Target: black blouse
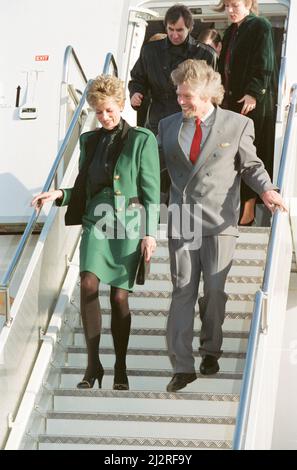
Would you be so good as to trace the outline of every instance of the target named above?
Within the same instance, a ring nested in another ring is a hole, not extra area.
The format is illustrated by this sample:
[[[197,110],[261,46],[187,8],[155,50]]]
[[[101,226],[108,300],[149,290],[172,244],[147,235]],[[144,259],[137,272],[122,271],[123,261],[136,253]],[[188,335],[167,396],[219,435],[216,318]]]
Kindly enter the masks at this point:
[[[117,145],[118,145],[123,127],[123,120],[121,119],[118,125],[110,131],[103,128],[101,130],[101,134],[96,148],[94,157],[89,165],[88,174],[88,178],[90,185],[92,196],[100,192],[104,188],[113,186],[113,172],[119,155],[116,151]]]

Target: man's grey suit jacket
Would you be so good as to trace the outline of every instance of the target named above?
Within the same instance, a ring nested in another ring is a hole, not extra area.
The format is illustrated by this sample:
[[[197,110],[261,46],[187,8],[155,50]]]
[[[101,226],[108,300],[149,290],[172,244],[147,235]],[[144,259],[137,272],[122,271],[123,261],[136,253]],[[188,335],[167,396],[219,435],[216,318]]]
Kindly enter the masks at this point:
[[[182,113],[177,113],[161,120],[159,126],[158,140],[160,148],[160,155],[166,166],[171,180],[170,199],[169,204],[195,204],[200,203],[202,208],[202,235],[206,236],[222,234],[227,235],[238,235],[237,225],[239,216],[240,204],[240,182],[241,178],[259,195],[265,191],[277,188],[272,183],[263,163],[257,156],[254,144],[254,125],[252,120],[242,115],[216,107],[214,123],[195,165],[192,164],[184,153],[179,143],[179,134],[183,119]]]

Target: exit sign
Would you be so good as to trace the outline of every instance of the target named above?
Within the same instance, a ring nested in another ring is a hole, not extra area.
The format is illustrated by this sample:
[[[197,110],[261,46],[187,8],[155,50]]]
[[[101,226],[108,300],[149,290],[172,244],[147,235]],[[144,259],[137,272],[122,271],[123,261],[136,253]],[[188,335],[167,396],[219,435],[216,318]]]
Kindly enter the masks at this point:
[[[49,59],[49,55],[36,55],[35,57],[35,61],[48,61]]]

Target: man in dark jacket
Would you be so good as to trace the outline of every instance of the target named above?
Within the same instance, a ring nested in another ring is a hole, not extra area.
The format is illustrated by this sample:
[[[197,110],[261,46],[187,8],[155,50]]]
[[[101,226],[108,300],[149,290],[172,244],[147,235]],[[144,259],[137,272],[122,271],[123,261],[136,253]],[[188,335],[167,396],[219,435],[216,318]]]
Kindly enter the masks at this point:
[[[151,103],[148,114],[146,126],[157,134],[159,121],[163,118],[180,111],[180,107],[177,102],[175,88],[170,77],[171,72],[182,62],[187,59],[197,59],[204,60],[215,69],[216,67],[216,56],[210,47],[201,43],[196,41],[190,34],[193,28],[194,22],[192,14],[186,6],[178,4],[168,9],[165,16],[164,23],[166,29],[167,35],[165,39],[145,44],[142,48],[140,55],[131,72],[131,78],[129,85],[131,104],[134,109],[139,109],[144,99],[150,92],[151,96]]]

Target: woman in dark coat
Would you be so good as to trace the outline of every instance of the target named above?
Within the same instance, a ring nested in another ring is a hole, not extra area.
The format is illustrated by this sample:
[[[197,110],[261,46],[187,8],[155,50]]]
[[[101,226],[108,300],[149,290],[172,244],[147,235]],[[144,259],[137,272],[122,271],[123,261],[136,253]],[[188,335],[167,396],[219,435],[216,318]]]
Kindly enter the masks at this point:
[[[61,189],[39,194],[32,200],[32,205],[39,207],[48,201],[56,201],[57,206],[68,205],[65,220],[67,225],[81,224],[83,228],[80,247],[81,313],[88,354],[88,363],[83,379],[76,387],[81,388],[92,388],[97,379],[100,388],[104,372],[99,357],[99,345],[101,329],[101,313],[98,295],[100,281],[111,286],[110,296],[111,308],[111,329],[115,350],[114,383],[113,388],[117,390],[128,390],[129,386],[126,371],[126,356],[130,330],[131,317],[128,302],[128,293],[133,287],[141,252],[145,254],[145,261],[149,260],[156,246],[155,238],[158,224],[158,212],[160,192],[160,177],[158,149],[156,139],[152,132],[143,128],[132,128],[120,117],[124,106],[124,91],[122,82],[117,77],[101,75],[93,81],[87,93],[87,101],[95,111],[102,128],[82,134],[80,138],[80,150],[79,173],[73,188]]]
[[[219,69],[225,89],[225,95],[222,107],[246,115],[253,120],[255,128],[255,144],[258,156],[262,159],[269,174],[272,178],[273,166],[274,136],[276,91],[276,67],[274,49],[272,28],[270,23],[266,18],[257,16],[258,10],[257,0],[222,0],[217,9],[221,11],[225,10],[231,23],[225,32],[223,39],[223,45],[219,60]],[[250,225],[254,222],[256,195],[244,184],[242,190],[242,205],[240,225]]]

